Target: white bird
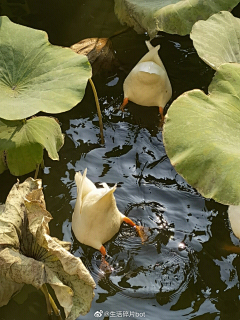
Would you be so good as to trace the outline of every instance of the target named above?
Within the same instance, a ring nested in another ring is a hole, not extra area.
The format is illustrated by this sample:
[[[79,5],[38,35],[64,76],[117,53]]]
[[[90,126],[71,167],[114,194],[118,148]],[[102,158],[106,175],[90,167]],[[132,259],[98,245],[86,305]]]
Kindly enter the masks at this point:
[[[230,205],[228,209],[228,215],[230,223],[232,230],[236,237],[240,239],[240,206]]]
[[[76,172],[75,176],[75,180],[77,187],[77,198],[72,218],[72,229],[78,241],[84,244],[92,247],[100,251],[103,257],[103,261],[106,263],[104,258],[106,254],[106,250],[103,244],[112,238],[119,230],[122,222],[126,222],[131,226],[135,227],[142,240],[145,240],[144,235],[143,227],[137,226],[134,222],[119,211],[117,207],[115,198],[113,194],[116,189],[116,185],[110,189],[106,183],[102,183],[102,188],[97,188],[93,183],[93,182],[86,177],[87,169],[86,168],[82,176],[81,172]]]
[[[236,206],[237,205],[229,205],[228,210],[228,216],[231,228],[235,236],[240,239],[240,205]],[[239,254],[240,252],[240,247],[235,245],[224,245],[223,249],[224,248],[227,252],[235,253]]]
[[[139,105],[146,106],[158,106],[162,119],[163,117],[163,110],[166,104],[170,99],[172,95],[172,87],[165,68],[158,54],[158,50],[160,49],[160,45],[153,47],[150,43],[150,41],[146,41],[146,44],[149,50],[149,52],[143,56],[143,58],[139,61],[126,78],[123,85],[124,96],[124,100],[121,106],[122,111],[129,100]]]

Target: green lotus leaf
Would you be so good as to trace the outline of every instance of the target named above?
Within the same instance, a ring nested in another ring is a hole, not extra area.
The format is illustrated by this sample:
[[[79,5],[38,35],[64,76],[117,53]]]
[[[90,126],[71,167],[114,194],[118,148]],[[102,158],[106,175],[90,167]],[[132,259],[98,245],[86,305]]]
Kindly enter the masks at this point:
[[[57,113],[64,112],[72,108],[81,101],[84,95],[87,82],[91,75],[91,67],[86,57],[87,56],[75,54],[70,48],[64,48],[50,44],[46,33],[42,31],[33,29],[12,23],[7,17],[0,17],[0,89],[1,93],[0,112],[0,118],[11,120],[17,120],[29,117],[41,111],[49,113]]]
[[[197,0],[147,0],[149,1],[141,0],[115,0],[115,12],[121,23],[125,23],[136,30],[139,33],[143,33],[147,31],[150,37],[154,37],[158,31],[163,31],[168,33],[184,35],[189,34],[194,23],[200,19],[205,20],[213,14],[223,10],[231,11],[239,2],[238,0]]]
[[[240,205],[240,199],[240,129],[240,64],[233,64],[227,63],[220,66],[215,75],[209,87],[209,95],[197,89],[184,93],[172,103],[167,113],[166,120],[163,131],[164,143],[168,157],[178,173],[182,175],[188,183],[194,187],[204,196],[208,198],[212,198],[221,203],[225,204]]]
[[[54,118],[46,117],[36,117],[26,120],[11,121],[0,119],[0,158],[2,153],[2,159],[0,159],[0,173],[2,173],[7,167],[13,175],[19,176],[30,172],[36,169],[36,166],[42,162],[43,158],[43,149],[46,149],[50,158],[54,160],[59,160],[58,151],[62,146],[64,141],[60,126]]]
[[[235,62],[240,62],[240,19],[236,18],[229,12],[225,11],[212,15],[207,21],[199,21],[195,23],[192,29],[190,36],[193,41],[193,44],[199,55],[201,59],[214,69],[216,70],[222,63]]]

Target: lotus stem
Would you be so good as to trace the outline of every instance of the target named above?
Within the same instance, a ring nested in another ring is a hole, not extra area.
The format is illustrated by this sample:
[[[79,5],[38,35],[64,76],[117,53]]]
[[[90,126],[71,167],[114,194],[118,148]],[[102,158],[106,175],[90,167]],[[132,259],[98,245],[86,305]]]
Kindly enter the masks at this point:
[[[100,107],[98,98],[96,89],[94,84],[91,78],[89,78],[89,81],[91,85],[94,95],[96,105],[99,121],[100,131],[101,139],[101,143],[104,144],[103,126],[102,120],[102,116]]]
[[[46,299],[48,314],[50,316],[52,316],[52,310],[53,310],[56,316],[61,320],[62,320],[62,318],[60,312],[55,303],[53,299],[49,293],[47,288],[46,284],[43,284],[41,288],[40,288],[44,294]]]
[[[43,161],[39,164],[37,164],[36,169],[34,176],[34,179],[38,179],[37,178],[39,172],[40,166],[42,170],[43,168],[44,170],[44,160],[41,160]]]
[[[49,296],[48,290],[46,284],[43,284],[40,289],[41,289],[45,296],[47,307],[48,316],[52,316],[52,309],[50,301]]]
[[[111,39],[119,35],[127,32],[133,28],[130,27],[128,27],[126,28],[116,32],[111,36],[108,38]]]
[[[57,307],[53,299],[49,293],[49,300],[51,304],[53,310],[56,316],[61,320],[62,320],[62,318],[60,312],[60,311]]]
[[[37,178],[39,171],[40,164],[37,164],[36,169],[34,176],[34,179],[38,179]]]

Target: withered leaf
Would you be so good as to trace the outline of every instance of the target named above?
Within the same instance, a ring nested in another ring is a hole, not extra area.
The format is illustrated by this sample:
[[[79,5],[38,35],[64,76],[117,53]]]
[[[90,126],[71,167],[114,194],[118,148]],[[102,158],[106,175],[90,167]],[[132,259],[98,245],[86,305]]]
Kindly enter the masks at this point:
[[[92,66],[93,71],[93,75],[94,75],[102,71],[110,71],[113,67],[118,65],[118,62],[115,56],[113,48],[111,38],[88,38],[81,41],[75,44],[70,47],[75,53],[86,55],[88,59]]]
[[[17,182],[12,188],[7,198],[4,208],[1,206],[0,223],[0,307],[8,303],[13,294],[19,291],[24,284],[30,284],[39,289],[46,283],[52,287],[60,304],[64,309],[67,320],[75,320],[80,314],[84,315],[89,311],[94,294],[95,283],[88,271],[79,258],[72,255],[69,251],[71,244],[51,237],[48,224],[52,217],[46,209],[42,187],[42,181],[29,178],[22,183]]]

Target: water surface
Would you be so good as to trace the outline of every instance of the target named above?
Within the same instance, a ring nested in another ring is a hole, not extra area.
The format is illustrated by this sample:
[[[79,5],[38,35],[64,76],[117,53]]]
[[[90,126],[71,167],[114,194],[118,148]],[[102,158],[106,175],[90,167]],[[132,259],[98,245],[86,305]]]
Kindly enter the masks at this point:
[[[144,41],[148,39],[147,35],[138,35],[132,30],[113,39],[113,45],[120,63],[120,68],[95,76],[94,80],[98,93],[103,116],[105,144],[101,145],[96,109],[92,92],[89,86],[82,102],[72,110],[57,116],[65,134],[65,143],[60,152],[60,162],[54,162],[45,156],[45,170],[38,175],[43,181],[46,204],[54,219],[50,223],[51,235],[72,243],[72,253],[82,259],[96,281],[96,288],[91,310],[83,319],[92,320],[98,315],[100,319],[129,318],[154,320],[185,319],[239,319],[239,254],[225,251],[223,245],[239,245],[239,241],[232,234],[227,217],[227,207],[204,198],[183,179],[172,167],[164,149],[157,108],[140,107],[130,102],[124,113],[119,110],[123,97],[122,85],[127,73],[147,51]],[[102,277],[99,270],[101,256],[99,252],[78,242],[71,231],[71,218],[77,194],[74,178],[75,171],[82,171],[88,168],[88,177],[96,184],[105,182],[112,186],[117,184],[115,195],[119,210],[138,224],[150,228],[150,238],[143,244],[133,229],[123,224],[117,235],[107,243],[108,261],[115,269],[110,276]],[[61,1],[59,14],[55,15],[53,6],[46,12],[47,4],[43,1],[43,8],[38,12],[35,26],[48,31],[52,43],[63,45],[70,45],[84,37],[107,36],[121,27],[112,13],[109,1],[98,1],[106,6],[103,16],[95,14],[98,9],[95,1],[90,1],[91,5],[83,0],[73,16],[73,10],[69,6],[63,26],[58,24],[66,8]],[[182,93],[197,87],[206,92],[214,72],[199,59],[188,36],[184,37],[162,33],[152,41],[153,45],[161,44],[160,54],[169,76],[173,89],[173,98],[167,106]],[[28,287],[6,306],[0,309],[0,320],[27,319],[43,320],[47,318],[44,297],[36,290]],[[1,177],[1,190],[0,201],[4,202],[9,191],[16,178],[5,172]],[[76,24],[85,17],[92,28],[85,28],[83,33],[83,22]],[[29,19],[28,24],[34,27],[34,19]],[[22,182],[27,176],[19,178]]]

